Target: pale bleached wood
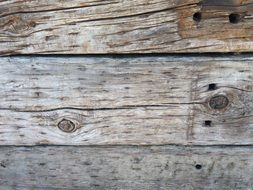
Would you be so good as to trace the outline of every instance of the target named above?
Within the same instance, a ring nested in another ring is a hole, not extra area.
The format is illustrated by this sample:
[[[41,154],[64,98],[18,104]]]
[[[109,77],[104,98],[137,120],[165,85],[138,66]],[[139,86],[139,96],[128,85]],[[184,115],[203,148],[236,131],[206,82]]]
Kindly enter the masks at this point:
[[[243,56],[225,56],[221,57],[209,56],[149,56],[143,57],[139,56],[133,57],[84,57],[61,58],[55,57],[8,57],[0,59],[0,95],[1,99],[0,106],[0,145],[27,145],[46,144],[69,145],[112,145],[116,144],[127,145],[131,144],[140,145],[184,144],[201,145],[234,144],[241,145],[248,145],[253,143],[252,116],[252,102],[253,96],[252,85],[253,59],[250,55]],[[224,94],[229,100],[229,106],[222,110],[212,110],[208,104],[211,97]],[[71,121],[76,128],[69,133],[63,132],[58,127],[59,122],[65,119]],[[210,84],[216,84],[215,90],[208,90]],[[205,121],[211,121],[211,127],[205,126]]]
[[[118,108],[142,106],[175,104],[190,103],[191,81],[197,78],[191,71],[194,59],[183,63],[183,59],[176,57],[146,57],[133,58],[129,57],[115,58],[95,57],[74,57],[70,58],[66,57],[61,58],[39,57],[24,57],[0,58],[0,100],[0,108],[27,111],[39,111],[70,107],[73,108],[90,109],[111,108]]]
[[[27,112],[1,111],[0,124],[0,145],[50,145],[54,144],[61,145],[98,145],[131,144],[141,145],[152,144],[182,144],[186,143],[186,136],[188,117],[187,106],[175,106],[160,107],[151,107],[105,110],[88,111],[68,110],[65,109],[57,111],[39,112]],[[71,133],[62,132],[58,127],[58,123],[63,119],[67,119],[75,123],[77,130]]]
[[[180,189],[191,190],[200,190],[204,189],[211,190],[241,190],[250,189],[253,185],[253,151],[251,147],[211,147],[194,148],[186,147],[172,147],[165,146],[161,147],[35,147],[31,148],[27,147],[0,147],[0,180],[1,188],[7,190],[25,190],[29,189],[44,190],[102,190],[106,189],[143,190],[156,190],[165,189],[176,190]],[[196,165],[201,165],[201,169],[196,169]]]
[[[73,145],[102,144],[182,144],[186,143],[187,126],[190,103],[190,92],[191,82],[195,77],[189,74],[188,65],[191,61],[181,65],[177,63],[180,57],[162,58],[157,57],[135,58],[136,59],[126,57],[118,58],[88,57],[80,58],[18,57],[16,58],[1,58],[0,71],[1,80],[0,91],[2,115],[0,131],[1,135],[0,144],[5,145],[24,145],[47,144]],[[57,126],[62,119],[69,119],[75,123],[77,130],[73,133],[66,133],[59,130]]]
[[[220,5],[219,1],[201,4],[199,0],[123,0],[119,1],[115,0],[98,1],[90,0],[80,0],[70,1],[52,0],[48,1],[34,0],[11,0],[11,1],[0,1],[0,54],[65,54],[122,53],[150,53],[155,52],[159,53],[178,52],[248,52],[253,50],[252,39],[253,35],[252,30],[252,0],[243,1],[237,0],[229,0]],[[234,12],[242,15],[243,19],[236,24],[229,23],[229,15]],[[193,15],[198,11],[202,12],[202,19],[199,23],[193,20]]]

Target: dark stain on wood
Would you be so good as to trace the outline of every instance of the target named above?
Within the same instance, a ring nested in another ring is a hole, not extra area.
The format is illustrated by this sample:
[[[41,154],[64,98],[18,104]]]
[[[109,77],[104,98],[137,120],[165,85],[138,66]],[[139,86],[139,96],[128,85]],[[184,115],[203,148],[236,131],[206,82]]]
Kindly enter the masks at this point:
[[[45,39],[46,41],[55,40],[56,40],[60,37],[57,35],[49,35],[51,36],[46,36]]]
[[[221,1],[205,0],[203,1],[189,1],[188,6],[177,9],[178,18],[179,18],[178,22],[179,34],[181,38],[189,38],[198,37],[199,41],[201,38],[202,40],[222,38],[228,36],[231,38],[235,38],[239,37],[243,35],[248,36],[250,33],[249,28],[247,28],[240,23],[248,22],[244,18],[253,14],[253,6],[250,2],[246,1],[238,0],[231,0]],[[230,24],[238,24],[238,26],[232,25]],[[183,0],[178,4],[182,4]]]
[[[213,0],[203,0],[201,3],[202,9],[203,11],[210,10],[220,10],[230,12],[248,12],[248,13],[253,11],[253,6],[249,0]]]

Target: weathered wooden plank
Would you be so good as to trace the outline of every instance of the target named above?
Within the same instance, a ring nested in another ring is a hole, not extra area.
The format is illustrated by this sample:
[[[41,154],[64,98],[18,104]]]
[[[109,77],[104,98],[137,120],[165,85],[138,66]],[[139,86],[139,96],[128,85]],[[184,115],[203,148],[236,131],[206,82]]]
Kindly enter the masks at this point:
[[[5,57],[0,59],[0,145],[27,145],[46,144],[69,145],[113,145],[117,144],[126,145],[132,144],[137,145],[185,144],[202,145],[232,144],[249,145],[253,143],[252,113],[253,85],[252,87],[253,59],[250,55],[247,56],[230,56],[226,57],[204,56],[188,56],[184,57],[176,56],[138,56],[134,58],[126,57],[74,57],[70,58],[36,57]]]
[[[143,57],[129,58],[125,57],[121,58],[91,57],[54,58],[46,57],[16,57],[7,58],[0,58],[0,100],[1,98],[0,107],[3,109],[12,109],[22,111],[40,111],[61,108],[99,109],[104,108],[122,108],[131,106],[162,105],[181,103],[190,103],[191,81],[198,77],[192,74],[191,65],[197,59],[187,61],[187,59],[176,57]],[[183,63],[183,60],[188,62]]]
[[[45,1],[37,0],[14,0],[8,1],[0,1],[0,55],[7,54],[72,54],[115,53],[150,53],[155,52],[159,53],[176,52],[248,52],[253,50],[252,13],[253,13],[252,0],[240,1],[242,0],[231,0],[221,1],[205,0],[200,2],[199,0],[137,0],[123,0],[119,1],[115,0],[105,0],[101,1],[89,0],[64,1],[58,0]]]
[[[186,143],[187,121],[188,121],[187,108],[186,106],[175,106],[162,107],[156,107],[136,108],[89,111],[67,110],[63,109],[63,110],[44,112],[26,112],[4,111],[0,111],[0,145],[33,145],[40,144],[75,145],[84,145],[127,144],[182,144]]]
[[[185,143],[187,131],[188,111],[190,105],[190,84],[192,75],[188,72],[187,63],[180,66],[174,59],[152,57],[142,58],[82,58],[21,58],[1,58],[1,67],[0,71],[1,81],[0,89],[1,105],[1,132],[0,144],[11,145],[58,144],[70,145],[89,144],[161,144],[165,143],[176,144],[181,144]],[[59,127],[65,131],[74,133],[62,132]],[[63,119],[64,126],[60,124]],[[74,123],[69,123],[65,119]]]
[[[253,185],[253,151],[251,147],[239,147],[235,148],[231,147],[207,147],[203,148],[177,147],[164,146],[162,147],[60,147],[0,147],[0,183],[2,189],[9,189],[24,190],[28,189],[45,190],[65,189],[74,190],[85,190],[122,189],[127,190],[134,189],[138,190],[145,189],[150,190],[167,189],[174,190],[179,189],[200,190],[204,189],[213,190],[219,189],[226,190],[241,190],[250,189]]]

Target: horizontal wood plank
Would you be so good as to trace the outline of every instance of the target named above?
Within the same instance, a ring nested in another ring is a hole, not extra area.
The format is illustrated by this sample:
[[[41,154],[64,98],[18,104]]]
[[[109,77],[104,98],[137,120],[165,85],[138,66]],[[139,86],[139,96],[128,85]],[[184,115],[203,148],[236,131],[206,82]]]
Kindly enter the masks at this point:
[[[91,190],[120,189],[128,190],[137,189],[139,190],[144,189],[166,189],[175,190],[179,189],[200,190],[204,189],[213,190],[219,189],[228,190],[241,190],[250,189],[253,185],[253,150],[249,147],[242,147],[238,148],[230,147],[206,147],[198,148],[165,146],[161,147],[126,147],[121,147],[0,147],[0,180],[1,188],[8,190],[16,189],[21,190],[33,189],[40,190],[80,190],[87,189]]]
[[[253,67],[252,63],[253,59],[250,55],[243,56],[225,56],[221,57],[209,56],[166,56],[108,57],[95,57],[91,56],[62,58],[54,57],[0,57],[0,145],[35,145],[39,144],[72,145],[153,145],[171,144],[190,145],[215,145],[224,144],[249,145],[253,144],[252,111],[253,87],[252,79]]]
[[[154,57],[140,58],[108,58],[96,57],[76,57],[68,58],[32,57],[34,58],[24,57],[0,58],[0,97],[2,100],[0,104],[1,109],[11,109],[21,111],[45,111],[60,108],[95,109],[108,108],[122,108],[132,106],[134,107],[138,106],[163,105],[181,103],[190,103],[191,81],[198,77],[192,74],[190,65],[193,60],[182,63],[187,60],[178,57],[164,58]]]
[[[181,144],[186,143],[187,121],[188,121],[187,108],[186,106],[169,106],[165,107],[130,108],[126,109],[88,111],[68,110],[64,109],[59,111],[41,112],[23,112],[1,111],[0,124],[0,145],[50,145],[54,144],[61,145],[101,145],[108,144],[112,145],[117,144],[136,144],[140,145],[151,144]],[[74,124],[73,131],[66,120]]]
[[[252,0],[241,1],[237,0],[216,1],[208,0],[201,1],[197,0],[169,0],[165,1],[161,0],[105,0],[101,1],[87,0],[64,1],[60,0],[43,1],[39,0],[18,0],[6,1],[0,1],[0,55],[13,54],[68,54],[121,53],[149,53],[188,52],[252,52],[253,48],[252,15],[253,11]]]

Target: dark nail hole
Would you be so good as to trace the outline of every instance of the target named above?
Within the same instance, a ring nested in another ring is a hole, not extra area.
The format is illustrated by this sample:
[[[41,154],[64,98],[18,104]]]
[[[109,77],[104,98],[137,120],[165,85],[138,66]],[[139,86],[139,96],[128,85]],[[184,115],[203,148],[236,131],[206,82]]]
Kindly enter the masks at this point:
[[[196,164],[195,167],[198,171],[199,170],[202,168],[202,165],[198,164]]]
[[[208,90],[211,91],[218,89],[217,88],[216,84],[212,83],[213,84],[209,84]]]
[[[196,12],[193,16],[193,20],[197,22],[200,22],[202,18],[202,16],[201,12]]]
[[[208,120],[207,119],[204,123],[205,126],[207,127],[211,127],[212,123],[212,121]]]
[[[239,23],[239,22],[241,18],[240,14],[234,13],[233,13],[229,15],[229,19],[230,23],[235,24]]]

